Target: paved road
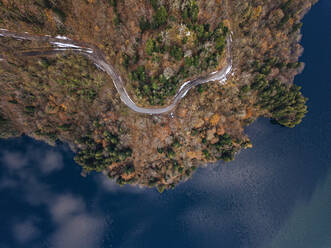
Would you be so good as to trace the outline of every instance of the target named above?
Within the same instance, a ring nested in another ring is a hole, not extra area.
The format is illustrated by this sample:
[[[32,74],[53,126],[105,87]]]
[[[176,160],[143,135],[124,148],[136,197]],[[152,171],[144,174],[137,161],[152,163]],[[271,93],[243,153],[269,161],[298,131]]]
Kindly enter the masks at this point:
[[[226,83],[227,76],[231,73],[232,69],[231,46],[231,36],[228,37],[227,42],[227,52],[226,65],[222,70],[211,73],[207,76],[198,78],[184,83],[177,92],[169,105],[164,107],[150,108],[139,107],[129,96],[124,86],[124,82],[120,75],[117,73],[112,65],[107,63],[104,53],[95,46],[74,41],[62,36],[53,37],[47,36],[39,36],[31,35],[27,33],[19,34],[2,29],[0,29],[0,36],[12,38],[20,40],[26,40],[47,42],[53,45],[54,49],[26,51],[21,53],[24,56],[37,56],[64,52],[70,50],[85,55],[100,69],[107,73],[111,77],[123,103],[127,105],[131,109],[136,112],[140,113],[153,115],[167,113],[173,110],[181,99],[185,96],[190,89],[198,85],[214,81],[218,81],[222,84]],[[0,61],[3,60],[0,54]]]

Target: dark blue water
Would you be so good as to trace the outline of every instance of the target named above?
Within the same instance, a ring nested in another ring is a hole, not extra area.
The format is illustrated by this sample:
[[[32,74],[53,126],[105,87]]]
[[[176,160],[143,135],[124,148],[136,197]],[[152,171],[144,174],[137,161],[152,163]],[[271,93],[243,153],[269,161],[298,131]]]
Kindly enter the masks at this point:
[[[330,101],[331,79],[331,0],[321,0],[304,19],[303,38],[302,43],[306,51],[301,59],[307,64],[304,73],[296,78],[296,82],[303,86],[304,93],[309,99],[309,113],[300,126],[290,129],[272,125],[267,120],[261,119],[247,129],[255,148],[241,152],[233,163],[214,165],[199,170],[189,182],[182,184],[175,189],[161,195],[154,190],[145,190],[128,187],[120,187],[110,182],[104,177],[96,174],[85,178],[80,176],[80,168],[72,162],[73,155],[65,144],[54,148],[25,137],[18,139],[0,141],[0,190],[1,194],[0,207],[0,248],[14,247],[95,248],[101,247],[146,248],[180,247],[191,248],[260,248],[331,248],[331,174],[330,170],[331,156],[331,105]]]

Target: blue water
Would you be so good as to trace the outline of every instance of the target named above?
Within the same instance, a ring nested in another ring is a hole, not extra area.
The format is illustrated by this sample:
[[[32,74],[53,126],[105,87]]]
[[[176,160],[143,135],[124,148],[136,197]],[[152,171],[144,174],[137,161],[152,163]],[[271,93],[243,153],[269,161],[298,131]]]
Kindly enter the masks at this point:
[[[199,169],[191,180],[178,186],[175,190],[166,192],[161,195],[155,191],[129,187],[119,187],[101,175],[94,174],[86,178],[80,177],[80,168],[72,161],[73,155],[65,144],[54,148],[26,137],[0,141],[0,190],[1,194],[0,207],[0,248],[14,247],[95,248],[101,247],[140,248],[169,247],[202,248],[280,248],[331,248],[331,174],[330,170],[331,156],[331,105],[330,101],[331,79],[331,0],[321,0],[304,19],[302,44],[306,48],[301,60],[306,63],[306,70],[294,80],[303,87],[303,92],[309,99],[309,113],[301,125],[293,129],[284,128],[270,124],[268,120],[260,119],[246,130],[253,141],[254,148],[240,153],[235,161],[227,164],[212,165],[207,168]]]

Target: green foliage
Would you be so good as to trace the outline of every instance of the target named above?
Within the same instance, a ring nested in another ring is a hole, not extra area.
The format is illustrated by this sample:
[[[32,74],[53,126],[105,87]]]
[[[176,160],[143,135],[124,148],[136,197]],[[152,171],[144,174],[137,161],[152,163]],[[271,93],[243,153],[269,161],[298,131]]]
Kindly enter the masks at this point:
[[[151,28],[153,29],[157,29],[166,24],[168,19],[168,12],[165,6],[161,5],[161,6],[158,5],[157,0],[150,0],[152,6],[155,11],[155,16],[154,14],[153,19],[151,23],[147,18],[143,17],[140,18],[139,22],[139,26],[141,30],[142,33]]]
[[[215,46],[216,50],[218,50],[220,54],[222,54],[225,48],[226,44],[226,36],[227,36],[229,31],[227,27],[222,23],[220,23],[212,35],[215,41]]]
[[[234,160],[234,153],[235,155],[234,151],[224,151],[221,156],[221,159],[225,161],[225,162],[229,162]]]
[[[164,154],[164,148],[157,148],[158,153],[162,154],[163,152]]]
[[[87,120],[90,117],[77,118],[77,109],[80,109],[82,116],[89,114],[85,104],[89,103],[95,99],[97,95],[97,91],[103,81],[101,77],[102,73],[97,71],[92,63],[83,57],[70,54],[40,58],[29,60],[24,60],[25,66],[21,69],[17,63],[12,63],[8,73],[10,80],[3,79],[4,86],[9,85],[19,93],[14,95],[10,91],[5,93],[10,97],[10,103],[18,105],[16,107],[21,114],[25,114],[24,119],[20,119],[20,126],[24,126],[24,131],[28,134],[33,133],[49,141],[54,142],[58,137],[69,136],[65,132],[70,131],[72,135],[76,135],[80,126],[85,124],[81,121],[83,118]],[[35,119],[40,123],[37,130]],[[61,100],[56,103],[56,98]]]
[[[240,93],[243,94],[247,94],[250,90],[250,86],[249,85],[245,85],[240,88]]]
[[[137,97],[142,99],[144,96],[148,100],[151,105],[162,104],[165,98],[174,94],[177,81],[174,80],[177,80],[173,77],[167,80],[162,74],[157,78],[150,78],[145,71],[145,66],[138,66],[136,70],[132,71],[130,74],[130,79],[134,81],[139,81],[139,86],[136,90]]]
[[[204,26],[202,25],[198,25],[198,24],[194,26],[194,31],[195,31],[198,38],[198,39],[202,39],[204,35]]]
[[[157,10],[158,8],[158,0],[150,0],[150,2],[154,10]]]
[[[109,0],[110,5],[113,7],[114,11],[114,15],[113,22],[116,27],[120,27],[119,26],[121,22],[121,19],[117,9],[118,3],[118,1],[116,0]]]
[[[161,148],[157,148],[158,153],[162,154],[165,153],[166,157],[170,159],[175,159],[176,153],[175,149],[177,149],[182,146],[181,145],[178,139],[174,139],[174,140],[170,146]],[[173,161],[173,163],[178,165],[178,162],[174,160]]]
[[[115,8],[117,7],[117,0],[109,0],[110,5]]]
[[[67,124],[63,124],[58,127],[60,130],[65,131],[69,131],[69,130],[72,125],[73,124],[68,123]]]
[[[170,55],[178,61],[182,59],[184,55],[183,51],[182,50],[179,46],[175,45],[171,47],[170,51]]]
[[[210,154],[208,150],[206,149],[205,149],[202,151],[206,159],[210,159]]]
[[[66,18],[66,15],[62,9],[55,7],[52,9],[53,11],[59,18],[62,22],[65,22]]]
[[[58,84],[57,88],[63,90],[63,94],[74,98],[84,100],[88,102],[92,102],[96,99],[97,95],[97,90],[99,89],[103,82],[99,82],[96,76],[88,72],[95,68],[85,60],[80,57],[72,55],[66,55],[68,56],[59,57],[54,61],[44,58],[39,62],[43,67],[47,66],[47,69],[51,74],[51,80]],[[31,67],[33,70],[34,75],[40,76],[40,81],[47,82],[50,80],[49,78],[45,77],[45,75],[40,69]],[[62,73],[56,75],[53,74],[58,71],[61,71]]]
[[[224,135],[219,136],[219,142],[214,145],[217,147],[217,148],[219,151],[222,147],[227,146],[231,146],[233,144],[233,140],[232,139],[228,134],[224,134]]]
[[[293,0],[288,0],[288,1],[284,3],[281,7],[282,11],[283,9],[284,15],[284,16],[279,23],[277,27],[280,29],[287,23],[293,14],[292,11],[292,7],[291,5],[293,4]]]
[[[95,142],[93,138],[89,136],[85,136],[81,138],[76,141],[82,148],[75,157],[75,161],[80,165],[87,171],[101,171],[105,169],[113,163],[123,161],[132,156],[132,150],[129,148],[120,148],[118,136],[107,131],[103,135],[104,140],[107,142],[106,146],[100,143]],[[134,172],[134,167],[133,169],[131,165],[124,168],[125,172]]]
[[[148,39],[146,43],[146,53],[151,56],[156,50],[155,47],[156,49],[156,45],[155,40],[151,39]]]
[[[279,58],[275,57],[271,58],[269,58],[264,60],[263,63],[262,63],[258,61],[254,61],[253,65],[252,65],[255,71],[256,72],[257,72],[264,75],[269,75],[271,72],[272,68],[274,68],[283,69],[286,64],[285,63],[285,62],[279,60]]]
[[[288,63],[287,66],[286,64],[287,68],[292,69],[296,69],[300,67],[301,63],[299,62],[294,62],[292,63]]]
[[[173,60],[172,62],[177,64],[184,58],[184,64],[178,67],[177,71],[171,76],[166,78],[164,72],[161,68],[155,76],[151,77],[145,70],[144,63],[139,63],[140,65],[134,70],[129,73],[129,80],[137,82],[135,92],[138,99],[147,100],[150,105],[163,105],[168,96],[173,96],[175,93],[180,81],[196,74],[218,66],[220,58],[224,51],[226,44],[226,37],[228,33],[228,28],[221,22],[214,30],[210,30],[209,23],[201,24],[196,23],[199,10],[196,1],[189,1],[185,8],[187,14],[188,20],[192,25],[187,25],[191,32],[195,32],[198,38],[196,41],[196,48],[193,54],[184,56],[184,46],[188,41],[188,37],[184,37],[181,42],[173,42],[169,46],[160,35],[156,37],[148,39],[145,46],[145,51],[148,56],[147,59],[155,63],[160,64],[163,54],[169,54]],[[150,28],[156,29],[167,23],[168,14],[165,6],[159,6],[156,1],[151,1],[156,13],[151,24],[147,18],[142,17],[139,22],[142,33]],[[127,55],[123,55],[123,66],[128,69],[130,65],[131,58]],[[204,45],[207,40],[211,42],[211,47],[205,47]]]
[[[34,115],[36,107],[35,109],[35,106],[25,106],[24,108],[24,112],[29,115],[32,116]]]
[[[134,65],[138,62],[139,58],[139,56],[138,51],[135,51],[135,54],[131,57],[127,54],[124,53],[123,56],[123,60],[122,65],[127,69],[128,69],[130,65]]]
[[[207,160],[216,159],[221,159],[225,161],[225,162],[232,161],[234,158],[235,153],[240,149],[239,147],[235,145],[233,138],[229,135],[225,133],[224,135],[217,135],[219,141],[213,144],[212,144],[204,138],[202,139],[202,143],[206,148],[202,150],[202,152],[204,156]]]
[[[174,148],[178,148],[182,146],[181,145],[178,139],[174,139],[174,140],[171,146]]]
[[[127,70],[130,63],[130,56],[126,54],[124,54],[123,57],[123,65]]]
[[[168,147],[166,153],[167,151],[166,155],[167,154],[166,156],[171,159],[174,159],[176,155],[176,152],[170,147]]]
[[[124,172],[127,174],[131,174],[135,172],[135,169],[133,165],[132,164],[128,164],[124,166]]]
[[[165,189],[165,186],[161,184],[157,186],[157,191],[158,189],[159,193],[163,193]]]
[[[198,18],[199,10],[199,8],[195,0],[190,0],[186,6],[185,6],[183,11],[182,13],[182,17],[185,23],[188,24],[192,24],[196,22],[197,22]]]
[[[168,13],[166,8],[164,7],[166,6],[160,6],[156,11],[156,13],[154,17],[153,18],[152,26],[154,29],[158,28],[167,23]]]
[[[115,15],[114,20],[113,18],[113,22],[115,26],[119,26],[121,22],[119,15]]]
[[[140,21],[139,22],[139,26],[141,30],[142,33],[151,28],[151,24],[147,18],[141,17]]]
[[[290,85],[281,83],[277,80],[267,81],[263,75],[259,75],[252,88],[258,91],[258,100],[257,104],[263,109],[268,110],[272,117],[276,121],[283,126],[292,127],[300,123],[307,112],[306,99],[299,90],[302,88],[293,84]]]
[[[200,132],[196,129],[192,129],[191,132],[191,136],[195,136]]]
[[[226,41],[225,38],[226,37],[219,37],[216,39],[216,43],[215,46],[217,50],[223,51],[225,46]]]

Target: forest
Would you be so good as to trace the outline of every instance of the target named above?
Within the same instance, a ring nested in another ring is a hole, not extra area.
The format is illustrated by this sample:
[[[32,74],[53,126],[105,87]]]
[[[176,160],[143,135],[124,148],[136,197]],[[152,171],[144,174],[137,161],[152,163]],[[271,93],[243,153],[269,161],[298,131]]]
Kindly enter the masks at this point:
[[[299,60],[302,50],[300,39],[301,19],[316,0],[240,0],[236,1],[220,0],[205,1],[183,0],[166,1],[154,0],[76,0],[72,1],[44,0],[0,0],[0,28],[19,33],[25,32],[39,36],[61,36],[99,48],[108,63],[112,65],[125,83],[125,87],[134,102],[144,107],[166,106],[183,82],[221,70],[225,65],[227,54],[226,46],[230,44],[233,69],[225,83],[211,82],[192,88],[171,113],[160,115],[145,115],[134,112],[123,103],[110,77],[93,63],[88,57],[71,51],[34,56],[26,56],[37,48],[47,51],[53,45],[37,41],[29,41],[0,37],[0,138],[18,137],[24,134],[55,146],[60,142],[67,143],[75,153],[75,161],[86,175],[94,171],[103,173],[120,185],[129,184],[155,187],[161,192],[175,187],[178,183],[188,180],[199,167],[221,160],[227,162],[234,160],[238,151],[253,147],[244,129],[260,117],[269,118],[273,123],[292,128],[299,124],[308,112],[307,100],[301,92],[301,87],[293,83],[294,77],[303,70],[304,66]],[[227,38],[231,33],[232,43],[227,45]]]

